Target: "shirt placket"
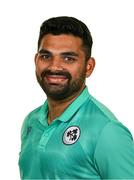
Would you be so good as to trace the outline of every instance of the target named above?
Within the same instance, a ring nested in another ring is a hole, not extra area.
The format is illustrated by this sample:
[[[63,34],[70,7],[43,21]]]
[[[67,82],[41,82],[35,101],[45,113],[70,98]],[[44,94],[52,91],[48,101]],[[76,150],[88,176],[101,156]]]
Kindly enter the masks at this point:
[[[56,128],[56,124],[53,124],[51,125],[46,128],[45,129],[41,137],[39,144],[39,148],[44,151],[45,151],[45,150],[47,146],[47,144],[53,133]]]

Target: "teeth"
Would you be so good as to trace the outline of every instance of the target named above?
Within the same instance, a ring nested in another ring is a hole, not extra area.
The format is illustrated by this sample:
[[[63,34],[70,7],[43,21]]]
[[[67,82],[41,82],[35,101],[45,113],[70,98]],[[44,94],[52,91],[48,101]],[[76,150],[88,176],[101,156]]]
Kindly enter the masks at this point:
[[[65,82],[67,79],[65,76],[61,75],[47,75],[46,78],[49,83],[54,83],[58,84],[59,83]]]
[[[65,79],[67,77],[60,75],[49,75],[46,77],[51,78],[59,78],[63,79],[64,78]]]

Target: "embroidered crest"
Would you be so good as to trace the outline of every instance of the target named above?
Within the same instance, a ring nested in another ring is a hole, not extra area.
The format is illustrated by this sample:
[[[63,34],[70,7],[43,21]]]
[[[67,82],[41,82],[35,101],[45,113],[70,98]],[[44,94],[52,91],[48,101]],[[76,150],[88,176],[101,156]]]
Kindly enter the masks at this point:
[[[77,126],[71,126],[67,129],[66,129],[65,133],[64,131],[63,140],[64,144],[70,145],[73,144],[79,139],[80,135],[80,128]]]
[[[32,127],[30,125],[27,129],[26,136],[28,136],[32,129]]]

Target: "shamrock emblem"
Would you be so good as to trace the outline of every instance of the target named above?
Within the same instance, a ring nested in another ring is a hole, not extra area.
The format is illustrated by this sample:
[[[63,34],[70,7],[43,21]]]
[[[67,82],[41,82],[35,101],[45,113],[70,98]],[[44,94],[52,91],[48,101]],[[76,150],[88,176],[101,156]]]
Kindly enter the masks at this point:
[[[63,139],[64,144],[73,144],[78,140],[80,135],[80,131],[79,127],[75,126],[72,126],[70,127],[64,132]]]
[[[73,141],[77,139],[77,135],[78,129],[73,129],[71,132],[71,129],[68,133],[67,131],[67,137],[68,137],[70,138],[68,139]]]

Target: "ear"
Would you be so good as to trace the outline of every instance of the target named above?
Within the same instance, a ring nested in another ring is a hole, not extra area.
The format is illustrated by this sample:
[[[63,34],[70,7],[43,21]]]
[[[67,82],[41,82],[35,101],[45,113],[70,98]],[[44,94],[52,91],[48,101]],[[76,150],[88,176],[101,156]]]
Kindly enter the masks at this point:
[[[95,59],[91,57],[87,60],[86,71],[86,77],[89,77],[93,71],[95,66]]]
[[[36,52],[34,59],[35,65],[36,65],[37,56],[38,54]]]

